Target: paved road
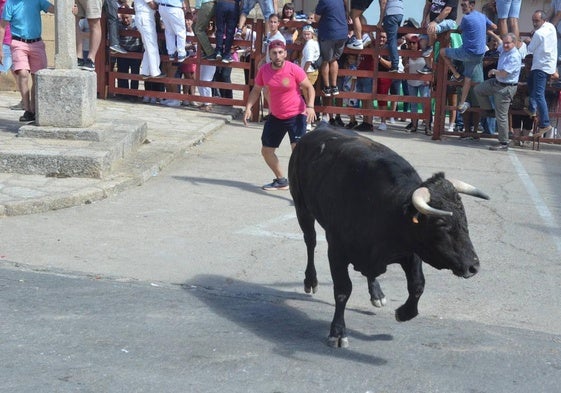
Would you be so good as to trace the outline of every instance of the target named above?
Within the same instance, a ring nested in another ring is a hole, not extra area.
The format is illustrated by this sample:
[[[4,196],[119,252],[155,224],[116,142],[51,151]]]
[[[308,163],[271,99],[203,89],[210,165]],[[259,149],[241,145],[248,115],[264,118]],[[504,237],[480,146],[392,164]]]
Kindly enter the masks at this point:
[[[392,313],[406,298],[405,280],[400,269],[392,266],[381,281],[389,303],[381,310],[371,308],[364,279],[353,271],[354,290],[347,314],[350,349],[330,349],[324,344],[334,308],[324,240],[317,249],[320,290],[313,298],[302,291],[305,251],[288,192],[266,193],[258,188],[272,178],[259,155],[259,124],[245,129],[236,122],[221,129],[146,184],[93,204],[33,215],[0,219],[2,237],[0,273],[0,359],[1,391],[12,392],[285,392],[555,392],[561,379],[561,292],[559,288],[561,245],[559,222],[561,215],[561,150],[546,145],[541,152],[513,149],[507,153],[487,151],[488,142],[430,141],[424,137],[391,132],[374,136],[411,160],[424,178],[439,170],[483,188],[492,198],[491,202],[464,197],[472,238],[483,265],[480,274],[467,281],[426,266],[427,287],[420,303],[420,315],[409,323],[396,323]],[[283,163],[288,163],[288,145],[280,149]]]

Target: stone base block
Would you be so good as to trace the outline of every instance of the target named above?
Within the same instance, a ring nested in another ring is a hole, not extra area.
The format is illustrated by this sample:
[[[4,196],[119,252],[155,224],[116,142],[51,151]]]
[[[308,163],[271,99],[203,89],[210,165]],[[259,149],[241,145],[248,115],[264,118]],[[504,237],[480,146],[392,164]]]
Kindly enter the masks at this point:
[[[4,146],[0,145],[0,173],[15,173],[31,175],[44,175],[52,177],[79,177],[102,178],[110,174],[113,168],[125,159],[134,154],[147,138],[147,123],[133,121],[125,123],[119,122],[96,124],[96,128],[104,137],[101,141],[83,140],[64,138],[14,138],[12,142]],[[41,127],[37,128],[28,132],[41,132]]]
[[[81,70],[51,69],[45,69],[37,72],[35,81],[36,85],[36,124],[40,126],[67,127],[74,127],[79,128],[88,127],[94,124],[96,115],[97,83],[96,73]]]

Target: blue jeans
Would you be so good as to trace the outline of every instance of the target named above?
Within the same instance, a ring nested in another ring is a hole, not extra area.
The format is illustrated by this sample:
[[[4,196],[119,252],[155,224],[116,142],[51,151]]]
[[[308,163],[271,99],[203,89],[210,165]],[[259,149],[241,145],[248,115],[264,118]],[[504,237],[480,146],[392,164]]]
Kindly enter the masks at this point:
[[[413,86],[408,84],[408,95],[416,97],[418,96],[423,97],[429,97],[430,95],[430,89],[428,85]],[[411,112],[414,113],[418,113],[419,107],[421,106],[420,104],[416,102],[412,102],[411,104],[410,102],[411,108]]]
[[[217,2],[215,8],[216,30],[216,52],[225,55],[230,55],[236,26],[238,22],[238,17],[240,12],[239,7],[239,3],[221,2]]]
[[[398,70],[399,58],[397,44],[397,32],[403,18],[403,15],[386,15],[383,19],[383,28],[387,35],[387,43],[389,50],[390,54],[391,68]]]
[[[546,84],[549,78],[549,75],[543,71],[539,70],[532,70],[528,79],[529,101],[528,109],[532,112],[537,111],[539,119],[539,127],[546,127],[550,125],[549,115],[545,95]]]

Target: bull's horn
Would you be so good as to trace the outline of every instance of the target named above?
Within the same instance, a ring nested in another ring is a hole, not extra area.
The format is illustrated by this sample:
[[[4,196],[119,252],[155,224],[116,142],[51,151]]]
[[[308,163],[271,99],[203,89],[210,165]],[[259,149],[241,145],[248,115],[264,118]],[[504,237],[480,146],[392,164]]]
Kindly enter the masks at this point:
[[[444,216],[451,216],[454,214],[449,211],[440,210],[432,207],[427,204],[430,200],[430,191],[425,187],[421,187],[416,189],[412,195],[412,202],[416,209],[421,213],[425,215]]]
[[[476,197],[488,200],[491,198],[486,194],[477,188],[469,184],[459,180],[455,179],[448,179],[454,186],[457,192]]]

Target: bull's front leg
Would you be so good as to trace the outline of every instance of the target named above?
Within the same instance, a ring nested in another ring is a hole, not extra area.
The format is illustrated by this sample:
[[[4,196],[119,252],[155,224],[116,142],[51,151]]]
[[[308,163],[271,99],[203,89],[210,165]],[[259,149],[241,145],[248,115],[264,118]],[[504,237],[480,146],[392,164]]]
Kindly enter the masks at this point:
[[[335,310],[334,317],[331,326],[327,344],[332,347],[349,347],[344,316],[347,301],[350,297],[352,290],[352,284],[348,272],[348,265],[341,256],[330,246],[328,251],[331,274],[334,288]]]
[[[397,321],[402,322],[410,320],[418,315],[418,302],[424,290],[425,282],[424,276],[422,270],[422,261],[415,253],[411,256],[406,258],[400,263],[406,275],[408,291],[409,296],[406,302],[396,310],[395,316]]]
[[[367,277],[368,288],[370,295],[370,299],[373,306],[378,307],[382,307],[386,305],[386,299],[385,295],[382,290],[379,283],[376,279],[376,277]]]

